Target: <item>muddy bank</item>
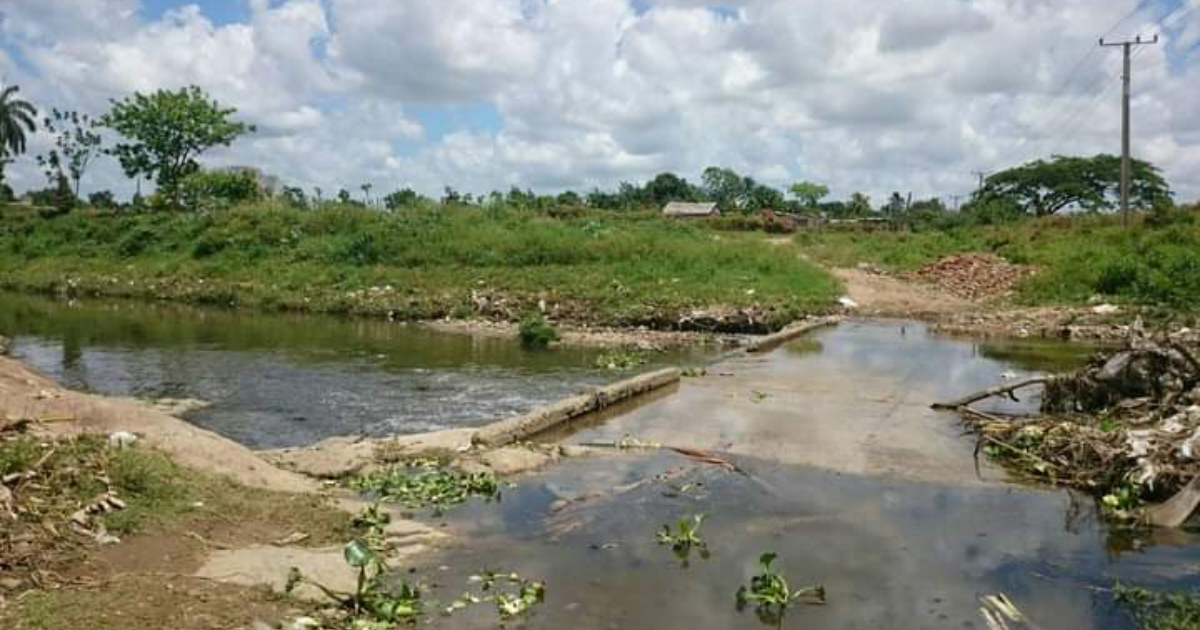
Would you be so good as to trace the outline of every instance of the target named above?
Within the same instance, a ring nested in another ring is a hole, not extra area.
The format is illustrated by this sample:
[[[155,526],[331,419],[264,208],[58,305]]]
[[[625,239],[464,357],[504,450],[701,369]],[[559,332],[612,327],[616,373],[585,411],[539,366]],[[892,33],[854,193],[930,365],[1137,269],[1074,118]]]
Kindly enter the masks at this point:
[[[990,338],[1034,338],[1112,343],[1119,342],[1128,336],[1130,327],[1139,310],[1110,304],[1071,307],[1061,306],[1021,307],[1012,305],[1006,296],[985,294],[973,297],[964,297],[918,279],[898,277],[867,268],[835,269],[834,274],[845,283],[848,295],[856,304],[851,313],[860,316],[918,319],[928,322],[935,333],[967,339]]]
[[[38,430],[51,434],[88,432],[108,435],[117,432],[127,432],[136,435],[148,445],[163,452],[182,465],[206,472],[229,477],[244,485],[288,492],[312,492],[318,487],[311,479],[275,467],[265,462],[246,447],[162,412],[143,402],[131,399],[111,398],[62,389],[51,380],[33,372],[20,362],[6,357],[0,357],[0,417],[13,421],[27,419],[34,421]]]

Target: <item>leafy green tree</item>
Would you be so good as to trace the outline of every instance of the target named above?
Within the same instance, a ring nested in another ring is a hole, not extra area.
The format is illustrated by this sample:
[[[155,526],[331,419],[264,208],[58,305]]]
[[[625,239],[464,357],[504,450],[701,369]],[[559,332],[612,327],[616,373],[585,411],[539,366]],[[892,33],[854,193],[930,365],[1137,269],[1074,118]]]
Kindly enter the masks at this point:
[[[397,210],[405,208],[415,207],[425,201],[424,197],[411,188],[405,188],[400,190],[392,192],[384,197],[384,205],[389,210]]]
[[[743,209],[746,204],[748,193],[752,180],[743,177],[732,169],[717,167],[707,167],[702,174],[702,182],[706,196],[716,202],[723,212]]]
[[[114,209],[119,206],[112,192],[107,190],[103,190],[90,193],[88,197],[88,204],[94,208],[103,209]]]
[[[780,210],[787,206],[787,202],[783,193],[769,186],[755,182],[753,179],[747,178],[747,187],[745,207],[746,211],[755,212],[768,209],[775,210]]]
[[[869,196],[861,192],[853,192],[845,206],[846,212],[849,216],[865,216],[871,214],[873,210],[871,205]]]
[[[161,192],[169,196],[174,206],[179,206],[181,184],[185,177],[200,170],[197,159],[204,151],[217,146],[228,146],[241,135],[255,130],[254,126],[231,120],[237,109],[223,107],[196,85],[175,91],[160,90],[148,95],[137,93],[121,101],[113,101],[111,110],[101,118],[101,124],[121,134],[127,141],[119,143],[109,152],[118,158],[125,173],[130,177],[146,176],[155,180]]]
[[[1101,154],[1091,157],[1054,156],[1048,160],[1037,160],[991,175],[974,198],[975,202],[1007,202],[1037,216],[1051,215],[1065,208],[1073,206],[1092,211],[1111,209],[1116,205],[1120,182],[1120,158],[1112,155]],[[1158,168],[1144,161],[1133,159],[1131,183],[1131,204],[1138,206],[1149,207],[1173,195]]]
[[[279,194],[280,199],[290,207],[298,209],[308,209],[308,199],[303,189],[299,187],[289,186],[283,186]]]
[[[5,166],[12,158],[24,153],[26,149],[26,134],[35,132],[37,111],[30,103],[17,97],[20,87],[15,85],[4,87],[0,92],[0,185],[3,185]]]
[[[685,179],[673,173],[665,172],[657,175],[643,186],[643,193],[648,202],[656,206],[661,206],[671,201],[698,201],[700,196],[699,191]]]
[[[579,194],[571,190],[567,190],[557,195],[555,202],[561,206],[567,206],[574,207],[583,205],[583,200]]]
[[[262,198],[263,192],[258,180],[253,172],[245,169],[232,169],[211,171],[201,170],[187,176],[180,185],[182,202],[185,207],[192,211],[223,209],[239,204],[255,201]]]
[[[87,114],[74,111],[61,111],[53,108],[51,115],[44,120],[44,127],[55,137],[54,146],[47,154],[38,156],[38,163],[45,171],[48,180],[56,182],[60,176],[67,177],[74,183],[74,196],[79,197],[81,181],[88,167],[102,152],[102,138],[98,131],[100,123]]]
[[[814,208],[819,204],[820,200],[829,194],[829,190],[827,186],[817,183],[809,181],[800,181],[792,184],[789,190],[801,203],[804,208]]]

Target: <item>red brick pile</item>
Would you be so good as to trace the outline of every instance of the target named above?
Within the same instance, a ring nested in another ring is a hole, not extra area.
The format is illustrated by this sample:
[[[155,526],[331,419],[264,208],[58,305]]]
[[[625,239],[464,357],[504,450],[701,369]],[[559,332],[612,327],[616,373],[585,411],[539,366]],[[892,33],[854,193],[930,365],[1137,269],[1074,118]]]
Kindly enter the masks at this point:
[[[998,256],[986,253],[966,253],[946,256],[921,268],[910,275],[916,279],[932,284],[953,295],[972,300],[999,296],[1010,293],[1017,282],[1033,273],[1034,269],[1027,266],[1013,264]]]

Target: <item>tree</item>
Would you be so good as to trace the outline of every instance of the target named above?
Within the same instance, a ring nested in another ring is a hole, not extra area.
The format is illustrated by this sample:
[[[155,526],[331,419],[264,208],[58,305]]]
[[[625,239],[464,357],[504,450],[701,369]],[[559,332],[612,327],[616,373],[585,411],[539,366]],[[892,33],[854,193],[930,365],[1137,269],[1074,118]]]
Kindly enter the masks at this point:
[[[665,172],[657,175],[643,186],[644,195],[654,206],[661,206],[671,201],[697,201],[699,197],[698,191],[685,179],[673,173]]]
[[[744,208],[747,198],[748,188],[748,182],[753,183],[748,178],[744,178],[731,168],[709,167],[703,171],[702,180],[705,194],[711,199],[717,203],[721,210],[726,212]]]
[[[793,184],[789,190],[801,203],[805,208],[814,208],[819,204],[820,200],[829,194],[829,190],[827,186],[818,183],[807,181],[800,181]]]
[[[231,119],[236,109],[223,107],[216,101],[209,98],[201,88],[193,86],[175,91],[160,90],[148,95],[137,93],[121,101],[113,101],[111,110],[101,118],[101,124],[121,134],[127,141],[118,144],[109,152],[118,158],[125,173],[130,177],[146,176],[154,179],[162,192],[170,197],[174,206],[179,207],[180,185],[184,178],[200,169],[197,159],[204,151],[217,146],[228,146],[242,134],[255,131],[255,127]]]
[[[107,190],[92,192],[88,198],[88,204],[94,208],[103,209],[114,209],[119,206],[112,192]]]
[[[37,111],[31,104],[17,96],[20,88],[14,85],[5,87],[0,92],[0,185],[4,180],[4,168],[11,158],[24,153],[26,149],[26,134],[35,132]]]
[[[861,192],[854,192],[846,204],[846,213],[851,216],[865,216],[871,214],[873,210],[871,205],[869,196]]]
[[[1048,160],[1036,160],[989,176],[973,199],[974,203],[999,202],[1011,203],[1037,216],[1051,215],[1065,208],[1073,206],[1086,210],[1097,211],[1115,208],[1120,186],[1120,158],[1112,155],[1101,154],[1091,157],[1054,156]],[[1130,194],[1132,203],[1138,206],[1151,206],[1171,197],[1172,193],[1156,167],[1144,161],[1133,159],[1132,166]]]
[[[411,188],[405,188],[386,195],[383,200],[385,207],[389,210],[396,210],[405,208],[414,207],[425,201],[424,197]]]
[[[62,111],[53,108],[51,116],[45,119],[44,125],[49,132],[55,136],[55,146],[47,154],[38,156],[38,163],[45,170],[47,178],[51,181],[57,181],[60,176],[68,176],[74,185],[74,193],[77,198],[80,191],[81,179],[94,158],[102,153],[102,138],[97,131],[100,123],[87,114],[74,111]]]

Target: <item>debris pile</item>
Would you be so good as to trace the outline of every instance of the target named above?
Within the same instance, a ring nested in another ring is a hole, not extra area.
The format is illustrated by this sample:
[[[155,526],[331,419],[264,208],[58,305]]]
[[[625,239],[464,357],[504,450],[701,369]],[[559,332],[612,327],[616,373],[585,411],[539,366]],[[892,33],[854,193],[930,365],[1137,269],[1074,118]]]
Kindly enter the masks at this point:
[[[1033,268],[1011,263],[996,255],[984,253],[966,253],[946,256],[919,269],[911,274],[913,278],[932,284],[953,295],[968,299],[977,299],[994,297],[1010,293],[1017,282],[1035,272]]]
[[[0,423],[0,578],[14,590],[41,588],[68,582],[63,573],[69,574],[82,549],[89,546],[119,542],[105,528],[104,515],[126,508],[109,476],[110,457],[103,438],[91,436],[52,439],[35,437],[24,431],[25,423]]]
[[[1097,356],[1077,373],[1025,380],[1011,385],[993,388],[938,407],[958,409],[968,425],[978,433],[985,451],[1024,472],[1056,483],[1085,489],[1102,497],[1104,505],[1119,516],[1136,516],[1147,502],[1155,502],[1179,494],[1168,504],[1175,513],[1168,518],[1161,510],[1144,513],[1156,524],[1179,524],[1197,507],[1180,498],[1187,494],[1200,494],[1191,490],[1192,481],[1200,477],[1200,365],[1194,351],[1175,338],[1149,339],[1137,324],[1125,348]],[[973,409],[968,405],[992,396],[1010,395],[1020,388],[1044,384],[1040,416],[1032,418],[1003,417]]]

